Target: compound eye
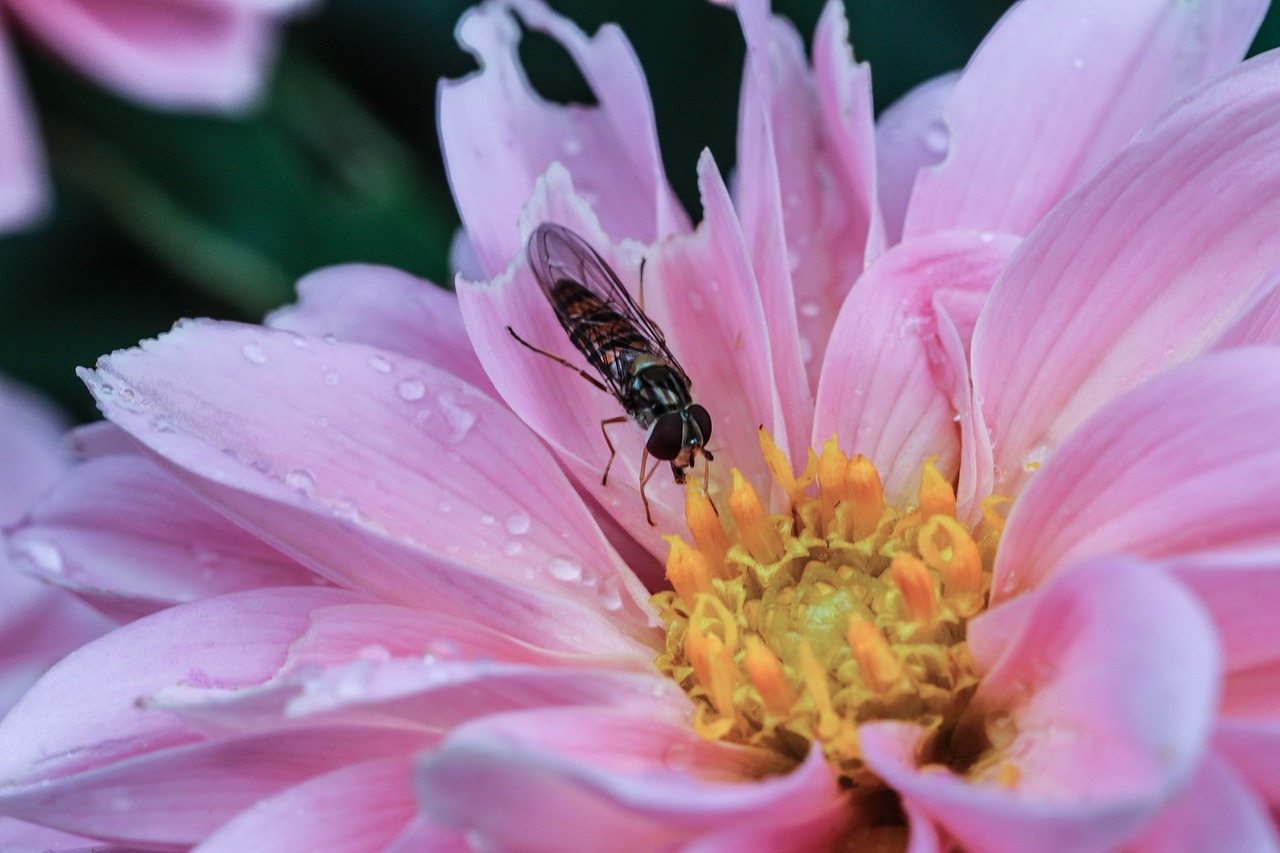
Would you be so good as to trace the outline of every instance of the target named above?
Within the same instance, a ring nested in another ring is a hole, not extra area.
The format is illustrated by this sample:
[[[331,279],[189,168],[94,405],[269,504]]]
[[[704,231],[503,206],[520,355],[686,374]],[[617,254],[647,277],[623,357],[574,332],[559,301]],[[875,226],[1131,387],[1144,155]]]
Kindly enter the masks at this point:
[[[665,460],[674,460],[681,451],[684,431],[683,418],[679,412],[668,412],[657,419],[652,426],[646,444],[647,449],[650,454],[658,459]]]
[[[698,404],[691,404],[687,410],[689,415],[697,426],[701,436],[702,444],[705,445],[710,439],[712,432],[712,424],[710,416],[706,409]]]

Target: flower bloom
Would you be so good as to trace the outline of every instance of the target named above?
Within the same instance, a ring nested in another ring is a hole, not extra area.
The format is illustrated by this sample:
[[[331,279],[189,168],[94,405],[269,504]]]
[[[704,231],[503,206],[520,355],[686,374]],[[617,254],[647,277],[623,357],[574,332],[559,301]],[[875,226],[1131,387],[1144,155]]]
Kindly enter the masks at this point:
[[[735,196],[706,154],[699,163],[704,219],[691,229],[663,178],[643,79],[616,28],[588,38],[535,2],[490,3],[468,13],[458,32],[483,68],[441,88],[442,142],[473,259],[454,296],[391,270],[344,266],[305,278],[298,303],[256,326],[196,321],[102,361],[84,376],[112,425],[81,436],[86,459],[10,536],[17,555],[58,553],[63,581],[128,624],[63,660],[0,724],[0,811],[25,820],[128,845],[205,849],[604,849],[824,849],[836,842],[925,850],[1275,849],[1280,650],[1268,611],[1278,580],[1280,452],[1266,427],[1280,417],[1276,295],[1280,257],[1280,54],[1239,61],[1264,7],[1095,2],[1025,2],[1007,15],[960,76],[928,85],[872,124],[867,70],[852,61],[838,4],[823,13],[808,66],[795,33],[756,2],[738,6],[748,46]],[[578,231],[632,288],[644,270],[645,304],[714,420],[714,461],[684,490],[660,474],[647,485],[656,528],[639,500],[642,430],[613,427],[614,464],[599,431],[619,403],[509,334],[581,365],[531,274],[522,239],[547,220]],[[598,109],[547,105],[530,92],[516,64],[520,19],[563,43],[595,90]]]
[[[274,35],[282,17],[310,4],[311,0],[175,0],[116,0],[106,3],[81,0],[4,0],[0,5],[0,163],[0,231],[20,227],[41,215],[48,206],[49,192],[36,123],[20,81],[15,57],[8,41],[10,29],[24,30],[71,66],[123,96],[157,108],[229,110],[244,107],[257,96],[274,51]]]

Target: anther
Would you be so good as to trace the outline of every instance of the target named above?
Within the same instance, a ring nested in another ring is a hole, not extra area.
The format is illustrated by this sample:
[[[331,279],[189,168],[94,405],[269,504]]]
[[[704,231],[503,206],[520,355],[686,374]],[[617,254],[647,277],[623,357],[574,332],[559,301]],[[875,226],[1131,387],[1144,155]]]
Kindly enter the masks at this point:
[[[920,516],[925,521],[936,515],[940,515],[955,518],[956,514],[956,500],[954,491],[948,481],[944,479],[936,467],[933,459],[924,464],[920,486],[917,493]]]
[[[890,569],[891,578],[901,595],[909,619],[926,622],[932,619],[936,612],[936,600],[933,579],[923,562],[909,554],[899,553],[894,556]]]
[[[729,579],[737,574],[725,563],[725,556],[731,545],[730,541],[722,526],[718,515],[700,478],[691,477],[686,488],[685,516],[687,525],[698,550],[704,555],[712,573],[718,578]]]
[[[839,449],[836,438],[832,436],[824,445],[818,462],[818,475],[821,519],[824,533],[828,535],[835,533],[843,535],[845,531],[836,529],[836,504],[847,499],[846,480],[849,460],[845,453]]]
[[[784,549],[781,537],[766,513],[759,496],[738,470],[734,469],[732,486],[729,497],[729,506],[737,525],[738,534],[751,556],[760,563],[772,563],[783,557]]]
[[[692,548],[677,536],[664,536],[671,547],[667,561],[667,576],[680,598],[691,604],[696,601],[698,594],[712,594],[711,572],[707,559],[701,552]]]
[[[753,635],[745,638],[745,647],[744,666],[750,680],[758,692],[768,711],[776,715],[785,715],[791,712],[798,698],[796,691],[791,684],[779,659],[760,638]]]
[[[981,593],[983,581],[981,554],[965,527],[953,518],[935,515],[921,529],[918,546],[922,558],[931,567],[938,571],[943,580],[944,594],[948,596]]]
[[[884,511],[884,496],[882,484],[876,466],[863,455],[857,454],[850,460],[846,476],[846,488],[853,507],[853,540],[859,540],[871,535],[877,530]]]
[[[814,479],[818,464],[818,457],[810,448],[806,468],[798,475],[793,473],[790,463],[783,452],[778,448],[769,432],[762,427],[759,431],[759,441],[764,459],[774,478],[788,496],[793,506],[799,506],[804,500],[804,490]]]
[[[849,621],[847,632],[847,640],[860,672],[867,684],[877,690],[882,691],[898,683],[903,675],[903,669],[883,635],[873,624],[863,619],[854,618]]]

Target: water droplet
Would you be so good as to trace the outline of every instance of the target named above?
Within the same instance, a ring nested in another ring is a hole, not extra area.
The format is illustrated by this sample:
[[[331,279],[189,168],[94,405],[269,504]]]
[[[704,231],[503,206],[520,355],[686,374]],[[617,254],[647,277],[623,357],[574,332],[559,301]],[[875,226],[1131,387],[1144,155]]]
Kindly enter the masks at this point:
[[[294,469],[287,472],[285,476],[285,481],[287,485],[309,496],[314,493],[316,484],[314,476],[311,472],[305,469]]]
[[[332,345],[337,343],[337,337],[332,334],[325,334],[322,339],[324,343]]]
[[[292,343],[295,348],[303,349],[307,349],[309,346],[307,339],[303,337],[295,335],[292,339]]]
[[[1072,61],[1072,68],[1078,70],[1083,68],[1085,64],[1083,58],[1077,57]]]
[[[415,401],[420,399],[425,395],[426,389],[422,381],[415,379],[407,379],[402,381],[398,385],[398,392],[401,398],[407,401]]]
[[[324,375],[323,380],[326,385],[331,387],[339,384],[341,376],[337,372],[331,371]]]
[[[383,374],[390,373],[392,369],[391,363],[385,358],[380,355],[373,355],[367,360],[371,367],[376,371]]]
[[[945,126],[939,123],[929,128],[925,133],[923,138],[923,142],[926,148],[930,153],[941,156],[947,152],[949,145],[949,134]]]
[[[622,608],[622,600],[618,582],[614,577],[605,578],[605,580],[601,586],[600,595],[600,601],[602,606],[606,611],[615,612]]]
[[[576,137],[568,136],[562,140],[563,151],[570,156],[575,156],[581,153],[583,149],[583,144],[581,140]]]
[[[458,403],[452,394],[440,394],[439,403],[450,428],[449,440],[453,443],[461,443],[477,420],[476,414]]]
[[[804,302],[799,307],[799,313],[802,317],[809,318],[817,318],[821,312],[821,306],[816,302]]]
[[[515,540],[508,540],[503,547],[503,553],[508,556],[516,556],[524,549],[521,543]]]
[[[581,566],[569,560],[561,558],[555,558],[548,564],[548,569],[552,577],[558,580],[568,582],[572,582],[580,580],[583,572]]]
[[[687,743],[676,742],[669,745],[663,754],[663,761],[669,769],[676,771],[686,771],[693,765],[693,751]]]
[[[379,662],[392,660],[392,656],[389,650],[385,646],[375,643],[361,647],[358,651],[358,656],[360,660],[377,661]]]
[[[451,639],[445,638],[439,638],[429,642],[426,649],[426,654],[432,658],[441,659],[449,659],[461,657],[461,648],[457,642]]]
[[[526,533],[529,529],[531,524],[531,520],[529,516],[521,511],[513,514],[506,519],[506,528],[512,535],[520,535]]]
[[[330,504],[331,509],[335,517],[346,520],[356,520],[359,515],[359,511],[354,501],[345,498],[341,498],[334,501]]]
[[[452,505],[447,501],[441,501],[437,508],[439,512],[444,513],[448,513],[452,511]]]
[[[807,336],[801,335],[798,339],[798,346],[799,354],[802,360],[806,364],[812,362],[816,355],[814,346]]]
[[[480,519],[483,525],[491,525],[495,524],[497,520],[495,516],[488,513],[484,513]]]
[[[191,554],[196,563],[202,566],[213,566],[220,562],[221,558],[220,554],[216,551],[208,547],[197,544],[191,548]]]
[[[164,414],[158,414],[151,420],[151,426],[155,431],[165,433],[171,433],[176,431],[177,427],[175,421],[170,415]]]
[[[264,364],[267,360],[267,356],[259,344],[255,342],[248,342],[242,346],[241,351],[244,357],[250,362],[254,364]]]
[[[988,231],[984,231],[979,236],[980,243],[989,244],[995,241],[995,233]]]
[[[51,574],[61,574],[64,567],[63,557],[60,550],[54,543],[44,540],[26,540],[16,544],[16,552],[27,560],[38,570]]]

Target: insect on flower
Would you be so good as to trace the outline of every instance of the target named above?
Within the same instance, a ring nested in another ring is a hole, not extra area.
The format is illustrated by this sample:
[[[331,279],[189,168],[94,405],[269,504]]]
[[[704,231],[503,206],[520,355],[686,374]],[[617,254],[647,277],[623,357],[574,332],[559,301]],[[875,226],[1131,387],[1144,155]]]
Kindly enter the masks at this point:
[[[509,325],[507,329],[519,343],[573,370],[601,390],[613,395],[628,414],[602,420],[600,428],[611,453],[601,481],[604,485],[617,452],[605,427],[632,418],[648,431],[639,473],[640,491],[649,525],[654,525],[644,487],[658,467],[657,462],[646,472],[649,456],[669,462],[676,483],[685,482],[685,469],[694,463],[699,452],[709,461],[714,458],[705,445],[713,430],[710,415],[704,407],[692,401],[690,379],[666,345],[663,333],[628,293],[611,268],[583,238],[563,226],[544,222],[534,232],[526,249],[533,273],[572,343],[599,374],[599,380],[560,357],[526,342]]]

